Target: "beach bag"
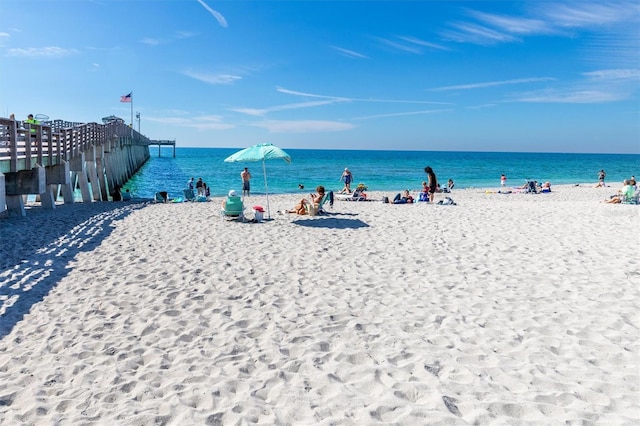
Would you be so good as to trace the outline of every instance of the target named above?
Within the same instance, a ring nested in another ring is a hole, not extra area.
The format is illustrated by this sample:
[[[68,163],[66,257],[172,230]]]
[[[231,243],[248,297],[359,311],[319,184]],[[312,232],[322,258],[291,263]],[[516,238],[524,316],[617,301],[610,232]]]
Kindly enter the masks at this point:
[[[387,196],[383,196],[382,198],[382,202],[385,203],[389,203],[389,198]]]

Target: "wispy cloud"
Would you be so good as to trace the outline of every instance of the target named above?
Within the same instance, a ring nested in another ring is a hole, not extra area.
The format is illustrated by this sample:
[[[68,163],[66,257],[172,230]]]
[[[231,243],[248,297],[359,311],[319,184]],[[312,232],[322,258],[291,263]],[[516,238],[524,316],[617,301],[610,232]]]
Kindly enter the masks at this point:
[[[498,81],[487,82],[468,84],[459,85],[447,86],[431,89],[429,91],[438,91],[461,90],[477,89],[500,86],[504,85],[519,84],[536,82],[551,81],[555,80],[555,78],[549,77],[539,77],[535,78],[527,78]]]
[[[159,45],[163,43],[161,39],[152,38],[148,37],[146,37],[142,39],[141,38],[140,43],[149,45],[154,46]]]
[[[560,103],[583,104],[611,102],[623,99],[625,98],[615,93],[596,90],[558,90],[551,89],[540,91],[527,93],[520,96],[517,100],[518,102],[541,103]]]
[[[636,82],[640,82],[640,69],[607,69],[605,70],[600,70],[588,72],[583,73],[583,75],[591,79],[596,80],[635,80]]]
[[[450,105],[450,103],[429,101],[409,100],[396,100],[388,99],[366,98],[354,98],[338,96],[323,95],[301,92],[278,87],[277,91],[282,93],[306,97],[311,97],[327,99],[331,99],[337,102],[362,102],[385,103],[396,103],[419,104],[439,104]]]
[[[440,34],[443,38],[457,42],[463,42],[481,45],[490,45],[500,43],[519,41],[520,39],[513,36],[505,32],[492,29],[488,27],[472,23],[457,22],[450,25],[455,29],[451,30],[445,30]]]
[[[555,32],[554,31],[545,20],[519,17],[513,17],[501,15],[497,15],[475,11],[468,12],[474,17],[485,24],[511,34],[542,34]]]
[[[295,91],[280,87],[277,87],[276,90],[281,93],[299,96],[317,98],[327,99],[331,99],[337,101],[346,101],[350,98],[343,97],[324,95],[313,94],[304,92]]]
[[[449,48],[441,45],[429,42],[419,39],[415,37],[407,36],[396,36],[400,39],[406,42],[420,46],[438,50],[450,50]]]
[[[207,5],[204,1],[200,0],[197,0],[205,9],[215,17],[218,22],[222,27],[227,28],[228,25],[226,20],[223,15],[218,12]]]
[[[438,110],[426,110],[406,112],[381,114],[368,116],[355,117],[354,120],[367,120],[372,119],[392,117],[405,116],[419,115],[439,113],[453,111],[453,109],[440,109]]]
[[[47,47],[37,48],[30,48],[24,49],[16,48],[8,49],[6,56],[38,57],[65,57],[77,55],[81,52],[76,49],[68,49],[52,46]]]
[[[175,37],[178,39],[183,39],[190,38],[196,36],[196,33],[188,31],[177,31]]]
[[[265,121],[257,122],[252,124],[253,126],[263,128],[267,130],[271,133],[297,133],[320,132],[333,132],[349,130],[355,127],[353,124],[349,123],[334,121],[312,120],[288,121],[266,120]]]
[[[196,33],[185,31],[177,31],[174,35],[169,37],[165,39],[161,38],[149,37],[145,37],[140,40],[140,43],[145,44],[152,46],[164,45],[175,41],[176,40],[181,40],[193,37],[197,34]]]
[[[299,103],[289,104],[270,107],[261,109],[251,108],[232,108],[228,110],[236,112],[254,116],[263,116],[269,113],[274,112],[287,110],[307,108],[320,106],[332,104],[337,101],[329,100],[324,101],[304,102]]]
[[[581,2],[563,3],[559,2],[545,3],[543,7],[539,7],[539,13],[555,25],[559,27],[576,28],[592,27],[619,22],[624,22],[637,21],[640,13],[640,3],[634,1],[630,2],[624,1],[615,1],[611,2]]]
[[[500,15],[471,10],[466,11],[471,21],[462,21],[452,22],[448,24],[451,28],[441,32],[441,36],[446,39],[462,43],[472,43],[482,45],[491,45],[499,43],[520,42],[522,36],[528,36],[552,34],[564,34],[568,36],[574,35],[567,30],[578,29],[589,29],[598,30],[606,25],[615,32],[636,34],[633,38],[637,40],[637,25],[640,20],[640,3],[632,1],[586,2],[575,1],[565,2],[564,1],[532,3],[529,16],[516,16]],[[621,29],[613,26],[613,24],[634,24],[629,27]]]
[[[340,53],[344,56],[353,58],[366,59],[367,59],[367,56],[363,54],[350,50],[335,46],[329,46]]]
[[[204,130],[223,130],[236,127],[234,125],[222,122],[223,118],[221,116],[211,115],[202,115],[200,116],[195,116],[186,118],[182,117],[160,117],[146,116],[144,121],[150,121],[162,125],[166,125]]]
[[[187,70],[180,72],[185,76],[213,85],[221,85],[232,84],[238,80],[242,80],[242,76],[227,74],[214,74],[204,73]]]
[[[474,110],[478,110],[482,109],[491,108],[497,106],[497,104],[489,103],[491,104],[486,104],[471,106],[466,107],[466,109]]]
[[[377,37],[375,39],[380,43],[395,50],[401,51],[414,54],[421,54],[422,50],[419,47],[412,43],[406,44],[388,39]]]

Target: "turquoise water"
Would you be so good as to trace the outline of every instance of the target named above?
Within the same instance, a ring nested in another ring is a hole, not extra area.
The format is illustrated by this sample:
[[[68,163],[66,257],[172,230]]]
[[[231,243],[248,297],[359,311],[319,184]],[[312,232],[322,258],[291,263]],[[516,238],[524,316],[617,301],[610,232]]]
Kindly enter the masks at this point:
[[[293,161],[289,164],[281,160],[268,160],[265,164],[269,194],[308,192],[320,184],[333,191],[343,188],[339,178],[346,166],[352,171],[355,184],[363,182],[373,191],[398,191],[402,189],[419,189],[425,177],[424,167],[430,165],[443,185],[450,178],[454,180],[457,188],[476,188],[499,187],[501,173],[507,175],[507,186],[520,186],[527,180],[549,181],[553,184],[597,183],[597,172],[603,168],[607,174],[606,182],[614,187],[632,175],[640,176],[640,155],[531,153],[396,151],[303,150],[298,149],[286,149]],[[176,158],[172,157],[172,149],[163,149],[159,158],[157,149],[151,149],[151,158],[125,186],[137,197],[152,198],[157,191],[165,190],[173,197],[182,196],[182,191],[190,177],[201,178],[211,187],[212,196],[222,196],[232,189],[241,190],[240,172],[247,166],[252,174],[252,195],[265,194],[263,163],[225,163],[224,159],[238,150],[229,148],[176,148]],[[299,189],[298,184],[305,185],[304,191]]]

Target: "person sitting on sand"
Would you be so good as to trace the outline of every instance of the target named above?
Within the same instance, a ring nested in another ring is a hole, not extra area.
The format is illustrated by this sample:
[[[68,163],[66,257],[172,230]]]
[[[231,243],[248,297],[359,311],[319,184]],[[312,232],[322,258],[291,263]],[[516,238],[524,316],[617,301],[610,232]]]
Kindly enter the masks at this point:
[[[626,199],[628,200],[634,197],[635,193],[635,188],[631,185],[629,180],[625,180],[623,183],[623,187],[619,190],[617,194],[612,196],[608,199],[603,200],[603,202],[608,203],[622,203]]]
[[[410,194],[409,190],[404,190],[402,194],[399,193],[394,197],[393,204],[410,204],[414,202],[413,198]]]
[[[449,190],[452,190],[454,188],[455,184],[453,180],[452,179],[448,179],[447,186]]]
[[[310,193],[310,201],[305,198],[301,199],[299,203],[296,204],[292,210],[286,210],[286,213],[295,213],[301,215],[307,214],[307,207],[311,202],[311,205],[319,205],[323,198],[325,194],[325,188],[321,185],[316,188],[316,193]]]
[[[429,200],[429,188],[426,181],[422,181],[422,189],[419,195],[419,199],[417,199],[421,202],[428,202]],[[397,197],[399,194],[395,196]]]
[[[222,209],[225,210],[228,202],[229,202],[229,205],[237,205],[239,202],[241,205],[241,199],[237,195],[236,191],[234,190],[230,190],[228,194],[228,197],[223,200],[222,203]]]
[[[368,195],[364,192],[368,189],[367,186],[363,183],[359,183],[355,189],[353,193],[353,197],[366,200],[367,196]]]

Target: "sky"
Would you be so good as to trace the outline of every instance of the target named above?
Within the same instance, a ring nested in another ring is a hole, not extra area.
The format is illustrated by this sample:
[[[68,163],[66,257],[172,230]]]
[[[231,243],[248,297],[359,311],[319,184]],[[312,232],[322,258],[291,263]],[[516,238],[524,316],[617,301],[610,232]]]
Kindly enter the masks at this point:
[[[640,3],[636,1],[464,1],[106,0],[0,0],[0,116],[24,119],[30,113],[76,122],[101,122],[102,117],[117,115],[133,125],[151,139],[175,139],[179,147],[243,147],[266,141],[285,148],[322,149],[601,153],[640,153]],[[132,103],[120,102],[121,96],[132,93]]]

